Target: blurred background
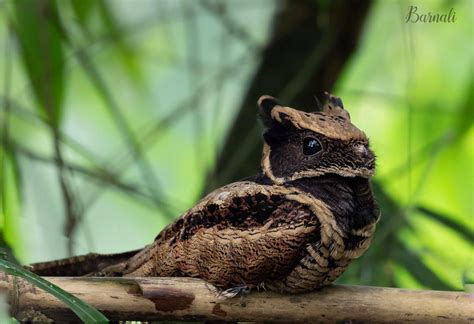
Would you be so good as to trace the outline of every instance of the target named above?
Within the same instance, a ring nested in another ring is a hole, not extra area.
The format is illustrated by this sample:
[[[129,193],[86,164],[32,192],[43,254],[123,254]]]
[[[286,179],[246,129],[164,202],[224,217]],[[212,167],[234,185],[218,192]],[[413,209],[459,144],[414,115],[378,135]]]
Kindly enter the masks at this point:
[[[472,281],[474,262],[474,101],[474,1],[468,0],[450,1],[343,1],[201,0],[197,1],[93,0],[0,0],[0,246],[24,264],[91,252],[110,253],[136,249],[152,242],[158,232],[210,190],[257,172],[261,153],[261,126],[257,120],[256,101],[261,94],[275,95],[284,104],[310,111],[315,109],[314,96],[329,91],[342,98],[355,124],[366,132],[378,157],[378,169],[373,184],[383,214],[371,248],[337,282],[425,289],[462,290],[465,281]],[[406,22],[410,6],[417,6],[417,13],[455,14],[455,21],[438,23]]]

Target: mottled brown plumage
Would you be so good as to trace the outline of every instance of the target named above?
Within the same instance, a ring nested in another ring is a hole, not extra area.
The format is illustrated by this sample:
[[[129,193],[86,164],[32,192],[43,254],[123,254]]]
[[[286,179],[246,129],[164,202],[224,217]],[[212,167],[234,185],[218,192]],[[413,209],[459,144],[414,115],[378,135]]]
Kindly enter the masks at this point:
[[[162,276],[182,276],[199,277],[221,288],[264,286],[268,289],[281,292],[296,293],[315,289],[328,284],[338,277],[353,259],[357,258],[368,248],[378,217],[378,210],[368,180],[374,173],[375,159],[364,133],[353,125],[339,98],[328,95],[325,105],[318,112],[308,113],[279,105],[274,98],[265,95],[259,99],[260,114],[265,127],[262,169],[258,175],[224,186],[209,194],[160,233],[152,244],[139,251],[102,257],[95,255],[33,265],[32,269],[41,275]]]

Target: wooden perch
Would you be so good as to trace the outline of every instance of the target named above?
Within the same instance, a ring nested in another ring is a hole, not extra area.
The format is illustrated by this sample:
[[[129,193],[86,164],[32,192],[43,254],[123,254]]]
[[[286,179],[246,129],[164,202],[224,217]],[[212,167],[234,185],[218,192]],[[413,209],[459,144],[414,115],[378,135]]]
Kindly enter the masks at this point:
[[[334,285],[312,293],[296,295],[283,295],[267,292],[253,292],[240,297],[228,298],[220,297],[214,287],[199,279],[185,278],[99,278],[77,277],[48,277],[46,279],[87,302],[102,312],[111,320],[138,320],[147,321],[168,319],[177,320],[263,321],[306,322],[360,321],[367,322],[398,322],[461,323],[474,321],[474,295],[461,292],[429,291],[417,291],[401,289],[358,286],[342,286]],[[0,273],[0,291],[7,292],[12,316],[18,317],[28,311],[35,310],[57,321],[77,320],[74,314],[61,302],[51,295],[35,287],[21,279]]]

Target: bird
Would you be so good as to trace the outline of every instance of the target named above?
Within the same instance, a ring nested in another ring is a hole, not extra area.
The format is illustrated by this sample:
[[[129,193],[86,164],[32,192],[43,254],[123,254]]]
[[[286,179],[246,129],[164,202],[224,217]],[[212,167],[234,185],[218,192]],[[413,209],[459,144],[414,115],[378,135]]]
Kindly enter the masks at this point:
[[[258,98],[258,111],[264,127],[261,167],[257,174],[226,185],[211,192],[161,231],[152,243],[142,249],[123,253],[108,255],[94,254],[30,265],[30,270],[41,275],[74,275],[124,277],[191,277],[200,278],[217,287],[232,294],[261,287],[274,292],[293,294],[316,290],[328,285],[341,275],[352,261],[361,256],[370,245],[380,213],[370,182],[375,172],[376,159],[365,133],[351,123],[349,112],[344,107],[341,99],[326,92],[324,104],[317,102],[316,111],[308,112],[281,105],[276,98],[266,95]]]

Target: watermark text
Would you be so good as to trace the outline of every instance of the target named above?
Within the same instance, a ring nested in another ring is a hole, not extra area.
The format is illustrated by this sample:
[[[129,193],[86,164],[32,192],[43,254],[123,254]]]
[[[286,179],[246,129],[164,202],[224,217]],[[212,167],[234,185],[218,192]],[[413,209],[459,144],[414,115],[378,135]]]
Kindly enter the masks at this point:
[[[406,23],[454,23],[456,20],[456,11],[452,8],[447,12],[441,13],[423,12],[419,11],[417,6],[409,5],[408,10],[405,20]]]

